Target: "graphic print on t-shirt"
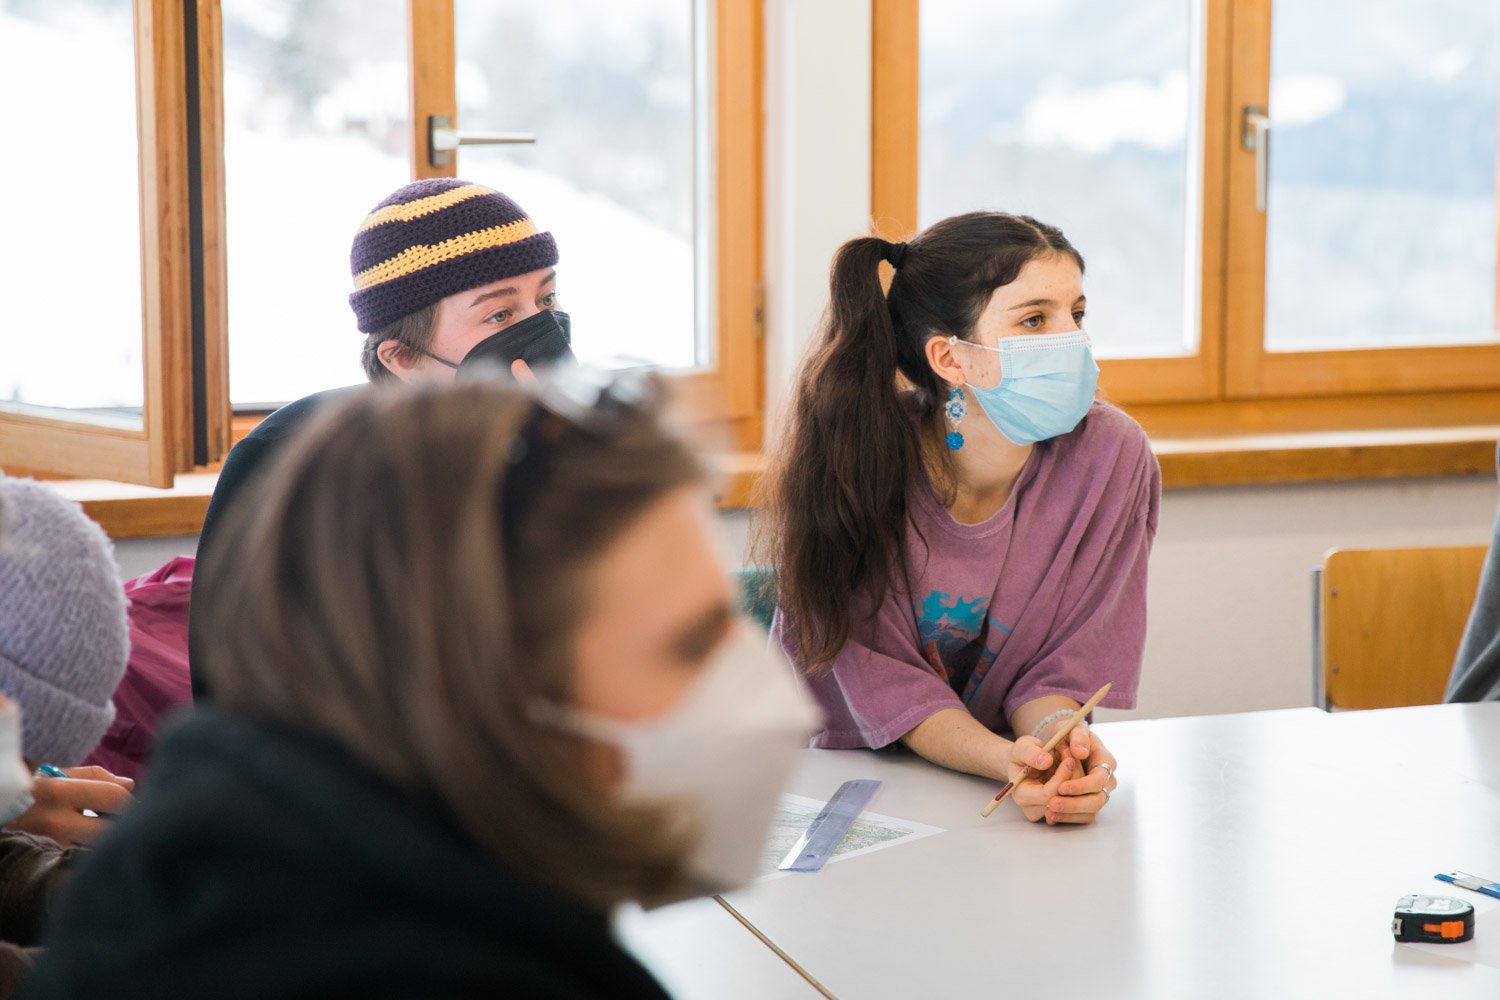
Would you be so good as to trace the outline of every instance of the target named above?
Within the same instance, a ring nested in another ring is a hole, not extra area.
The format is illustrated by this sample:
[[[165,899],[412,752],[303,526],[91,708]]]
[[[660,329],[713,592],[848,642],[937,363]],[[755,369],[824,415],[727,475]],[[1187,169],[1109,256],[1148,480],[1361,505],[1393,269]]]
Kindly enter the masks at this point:
[[[925,659],[967,702],[998,655],[998,648],[990,650],[984,640],[988,600],[982,597],[972,600],[935,589],[914,609],[922,651]],[[1009,634],[1010,628],[990,618],[989,623],[1003,636]]]

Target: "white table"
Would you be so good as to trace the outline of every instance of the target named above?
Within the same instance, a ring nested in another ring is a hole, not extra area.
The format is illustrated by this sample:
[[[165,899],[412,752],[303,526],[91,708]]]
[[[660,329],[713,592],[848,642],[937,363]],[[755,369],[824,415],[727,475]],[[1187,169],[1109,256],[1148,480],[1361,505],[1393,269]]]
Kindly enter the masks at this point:
[[[647,912],[632,907],[616,915],[615,929],[625,947],[647,966],[676,1000],[716,1000],[727,997],[752,997],[758,1000],[817,1000],[822,996],[807,980],[750,932],[714,899],[700,899]]]
[[[1473,945],[1420,948],[1395,944],[1388,929],[1395,900],[1412,892],[1463,896],[1477,904],[1480,934],[1500,935],[1500,912],[1482,897],[1435,882],[1434,872],[1456,868],[1500,879],[1500,703],[1328,715],[1315,709],[1103,724],[1097,730],[1120,760],[1120,788],[1099,820],[1088,828],[1051,828],[1027,823],[1011,805],[984,820],[978,814],[995,783],[940,770],[918,758],[860,751],[807,751],[789,790],[823,800],[850,778],[875,777],[886,782],[871,810],[945,828],[945,833],[830,864],[820,873],[779,878],[727,895],[733,907],[840,1000],[1011,995],[1168,998],[1226,997],[1500,997],[1500,969],[1465,959]],[[813,997],[805,982],[778,979],[738,949],[763,944],[710,901],[702,901],[689,920],[678,907],[643,917],[635,932],[664,980],[692,983],[682,997]],[[760,973],[714,976],[702,956],[731,949]]]

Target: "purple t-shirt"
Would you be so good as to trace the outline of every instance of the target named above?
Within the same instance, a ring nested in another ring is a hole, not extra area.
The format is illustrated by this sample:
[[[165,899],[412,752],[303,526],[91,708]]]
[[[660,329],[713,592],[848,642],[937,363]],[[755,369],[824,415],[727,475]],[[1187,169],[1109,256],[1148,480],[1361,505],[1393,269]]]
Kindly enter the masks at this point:
[[[1082,703],[1107,681],[1114,683],[1104,707],[1134,708],[1145,637],[1147,563],[1157,524],[1161,474],[1144,432],[1129,416],[1100,401],[1071,433],[1035,445],[1002,509],[979,525],[956,523],[925,476],[912,492],[906,542],[912,586],[894,579],[873,618],[868,598],[852,601],[850,639],[826,671],[807,678],[826,715],[825,726],[812,745],[825,748],[881,747],[896,741],[940,709],[964,708],[993,731],[1009,734],[1009,718],[1021,704],[1048,695],[1064,695]],[[795,663],[800,660],[784,633],[779,612],[772,634]]]

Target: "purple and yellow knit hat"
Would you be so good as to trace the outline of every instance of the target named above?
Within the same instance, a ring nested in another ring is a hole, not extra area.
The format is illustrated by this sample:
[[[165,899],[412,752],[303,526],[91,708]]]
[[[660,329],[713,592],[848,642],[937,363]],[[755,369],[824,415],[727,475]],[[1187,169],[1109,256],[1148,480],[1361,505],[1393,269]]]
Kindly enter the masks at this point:
[[[556,265],[560,256],[551,233],[540,231],[515,201],[489,188],[449,177],[416,181],[397,190],[373,209],[357,230],[350,254],[355,291],[348,297],[361,331],[369,334],[449,296],[508,277]]]

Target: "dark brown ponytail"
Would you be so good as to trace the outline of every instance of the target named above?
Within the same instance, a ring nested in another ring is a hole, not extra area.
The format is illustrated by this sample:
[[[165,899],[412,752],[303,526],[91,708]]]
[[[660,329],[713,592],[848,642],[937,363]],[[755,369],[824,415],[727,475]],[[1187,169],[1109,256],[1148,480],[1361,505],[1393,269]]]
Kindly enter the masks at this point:
[[[948,386],[933,372],[924,355],[929,337],[955,335],[967,340],[995,288],[1010,283],[1031,258],[1061,253],[1084,263],[1059,230],[1023,216],[985,212],[957,216],[935,224],[905,245],[870,237],[857,238],[842,245],[832,264],[829,305],[821,333],[796,382],[780,438],[761,488],[756,559],[777,569],[776,599],[803,667],[813,671],[828,664],[848,640],[852,596],[864,592],[878,608],[893,580],[907,580],[906,548],[908,494],[923,473],[923,430],[936,426]],[[897,262],[888,298],[880,286],[879,265],[882,260]]]

